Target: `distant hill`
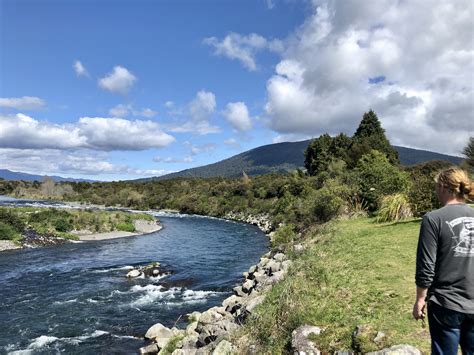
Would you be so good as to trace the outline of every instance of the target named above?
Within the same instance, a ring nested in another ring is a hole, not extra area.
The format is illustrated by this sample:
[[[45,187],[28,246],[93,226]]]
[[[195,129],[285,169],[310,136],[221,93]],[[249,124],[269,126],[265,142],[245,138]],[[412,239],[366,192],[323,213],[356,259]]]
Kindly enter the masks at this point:
[[[252,176],[274,172],[283,173],[292,171],[298,168],[304,168],[304,152],[311,140],[297,142],[288,142],[265,145],[236,155],[224,160],[211,164],[165,175],[158,177],[136,180],[138,181],[159,180],[169,179],[179,177],[202,177],[202,178],[219,176],[230,177],[236,177],[241,176],[243,171]],[[428,151],[396,146],[393,147],[398,151],[401,163],[406,166],[428,161],[433,160],[445,160],[457,165],[461,162],[463,158]]]
[[[43,181],[45,177],[50,177],[56,182],[61,182],[65,181],[74,182],[93,182],[93,180],[66,178],[58,176],[51,176],[37,175],[20,172],[17,172],[5,169],[0,169],[0,178],[7,180],[12,180],[35,181]]]

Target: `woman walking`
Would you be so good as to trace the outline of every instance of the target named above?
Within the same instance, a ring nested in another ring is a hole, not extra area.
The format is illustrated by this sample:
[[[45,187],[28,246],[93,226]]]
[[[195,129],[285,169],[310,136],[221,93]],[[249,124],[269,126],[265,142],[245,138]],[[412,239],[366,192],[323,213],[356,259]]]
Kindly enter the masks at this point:
[[[460,345],[463,354],[474,354],[474,209],[465,204],[467,200],[474,200],[474,185],[470,180],[466,172],[458,168],[450,168],[439,173],[436,179],[436,193],[443,207],[437,210],[429,212],[423,217],[417,250],[416,273],[417,296],[413,309],[413,315],[415,319],[424,319],[426,302],[428,306],[428,317],[432,348],[432,354],[456,355]]]

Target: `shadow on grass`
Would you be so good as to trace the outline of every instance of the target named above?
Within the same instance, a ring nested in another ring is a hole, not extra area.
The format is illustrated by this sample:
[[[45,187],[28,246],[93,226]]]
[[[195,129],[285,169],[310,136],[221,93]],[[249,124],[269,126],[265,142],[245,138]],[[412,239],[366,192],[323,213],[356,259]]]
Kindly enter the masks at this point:
[[[380,228],[399,226],[400,225],[405,225],[418,224],[421,222],[421,218],[415,218],[407,220],[392,222],[378,223],[375,219],[370,222]]]

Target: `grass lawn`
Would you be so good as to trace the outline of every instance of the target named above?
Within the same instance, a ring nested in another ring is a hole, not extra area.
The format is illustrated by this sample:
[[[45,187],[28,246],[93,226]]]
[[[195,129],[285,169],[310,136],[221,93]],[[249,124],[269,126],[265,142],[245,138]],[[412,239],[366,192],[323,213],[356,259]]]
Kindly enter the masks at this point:
[[[247,323],[243,331],[259,344],[261,353],[281,353],[290,349],[291,332],[300,325],[307,324],[316,325],[325,329],[321,335],[314,339],[320,349],[327,352],[343,349],[364,352],[371,351],[397,344],[409,344],[417,347],[424,352],[429,352],[429,334],[427,329],[423,329],[421,323],[412,319],[411,313],[416,287],[414,283],[415,259],[420,220],[414,220],[391,224],[376,224],[373,219],[363,219],[337,221],[317,231],[312,232],[307,240],[308,247],[302,255],[294,256],[294,265],[286,280],[274,287],[258,310],[257,315]],[[357,345],[352,342],[352,334],[357,324],[366,326],[367,336]],[[376,343],[372,341],[378,331],[382,331],[386,335],[382,342]]]

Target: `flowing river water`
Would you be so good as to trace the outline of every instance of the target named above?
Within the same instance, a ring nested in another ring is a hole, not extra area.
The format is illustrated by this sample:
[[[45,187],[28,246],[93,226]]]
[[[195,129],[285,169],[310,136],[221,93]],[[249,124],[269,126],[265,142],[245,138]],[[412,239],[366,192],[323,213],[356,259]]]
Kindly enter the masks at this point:
[[[0,252],[0,353],[16,353],[51,354],[62,353],[85,354],[117,353],[122,354],[137,353],[137,349],[145,344],[142,337],[150,326],[159,322],[169,327],[186,325],[186,313],[203,310],[219,304],[232,293],[232,288],[242,280],[242,272],[258,262],[259,258],[268,248],[268,241],[265,235],[255,226],[212,218],[174,214],[156,213],[164,228],[160,231],[146,235],[102,241],[72,243],[56,246]],[[134,266],[145,265],[157,261],[172,272],[170,276],[128,280],[124,275]]]

